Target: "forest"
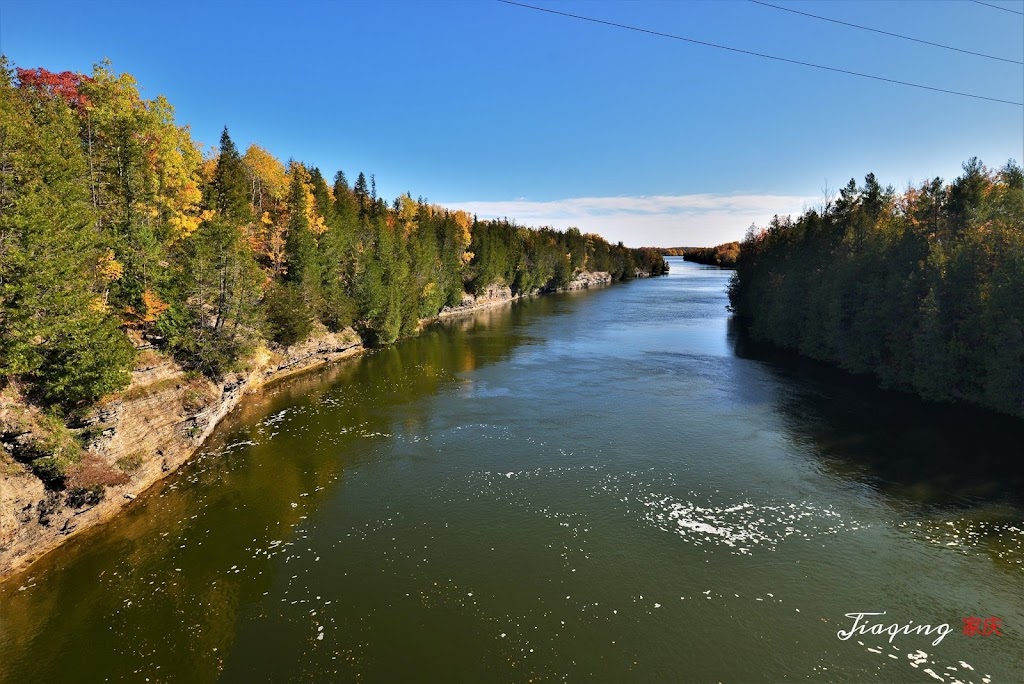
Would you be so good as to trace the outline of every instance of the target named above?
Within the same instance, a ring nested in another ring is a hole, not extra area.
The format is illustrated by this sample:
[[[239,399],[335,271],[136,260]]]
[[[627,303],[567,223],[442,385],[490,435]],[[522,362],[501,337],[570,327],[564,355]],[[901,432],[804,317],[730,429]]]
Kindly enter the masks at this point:
[[[734,268],[741,244],[737,241],[709,247],[678,247],[660,248],[660,252],[666,256],[682,257],[684,260],[706,265],[719,266],[726,268]]]
[[[1014,160],[994,171],[975,158],[963,163],[963,173],[949,184],[938,177],[900,193],[884,187],[870,173],[859,187],[854,179],[831,201],[796,218],[775,217],[767,228],[749,231],[742,244],[729,293],[732,308],[752,337],[836,365],[852,373],[875,375],[883,386],[914,392],[930,400],[968,402],[1024,418],[1024,172]]]
[[[292,160],[285,164],[257,144],[240,151],[225,128],[216,147],[202,151],[165,97],[143,98],[135,78],[102,62],[88,75],[16,67],[0,59],[0,377],[34,403],[56,413],[75,411],[128,384],[137,347],[147,344],[175,357],[186,369],[216,378],[240,366],[259,344],[290,345],[303,340],[319,324],[334,332],[351,325],[368,344],[385,345],[417,331],[420,321],[462,301],[463,294],[498,284],[524,294],[563,287],[578,271],[607,271],[617,280],[664,273],[667,267],[657,250],[630,249],[578,230],[528,229],[508,220],[484,220],[404,194],[390,202],[377,195],[375,178],[359,172],[353,181],[340,170],[328,179],[318,168]]]
[[[735,241],[711,247],[699,248],[683,248],[680,255],[687,261],[707,265],[718,266],[726,268],[735,268],[740,249],[740,243]]]

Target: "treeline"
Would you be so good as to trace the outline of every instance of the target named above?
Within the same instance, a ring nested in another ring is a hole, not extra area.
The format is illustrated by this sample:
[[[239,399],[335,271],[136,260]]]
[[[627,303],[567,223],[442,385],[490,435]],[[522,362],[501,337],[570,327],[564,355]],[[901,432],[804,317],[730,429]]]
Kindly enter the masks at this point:
[[[810,210],[795,220],[776,217],[766,229],[750,232],[743,243],[729,294],[732,308],[747,323],[752,336],[836,364],[851,372],[875,374],[885,386],[909,390],[933,400],[964,400],[1024,418],[1024,173],[1014,160],[995,172],[973,158],[963,165],[963,174],[949,185],[937,178],[901,194],[880,186],[872,173],[859,188],[853,180],[821,210]]]
[[[697,248],[684,248],[681,255],[686,261],[707,265],[718,266],[728,268],[735,268],[740,250],[740,245],[739,241],[735,241],[711,247]]]
[[[127,384],[137,343],[147,341],[175,356],[186,366],[215,378],[236,367],[264,340],[287,346],[303,339],[319,323],[334,331],[352,325],[371,343],[386,344],[415,331],[420,320],[461,302],[463,293],[498,283],[523,293],[562,287],[580,270],[609,271],[616,280],[663,273],[666,265],[657,251],[630,249],[578,231],[530,230],[508,221],[484,221],[404,195],[389,203],[377,195],[374,178],[359,173],[353,183],[340,170],[328,181],[319,169],[292,161],[286,165],[255,144],[241,153],[225,130],[215,151],[204,156],[165,98],[143,99],[132,76],[115,73],[107,62],[90,75],[15,68],[0,57],[0,374],[6,383],[13,379],[40,404],[67,408],[84,405]]]
[[[740,242],[731,242],[711,247],[679,247],[661,248],[659,251],[666,256],[682,257],[687,261],[707,265],[720,266],[734,269],[740,248]]]

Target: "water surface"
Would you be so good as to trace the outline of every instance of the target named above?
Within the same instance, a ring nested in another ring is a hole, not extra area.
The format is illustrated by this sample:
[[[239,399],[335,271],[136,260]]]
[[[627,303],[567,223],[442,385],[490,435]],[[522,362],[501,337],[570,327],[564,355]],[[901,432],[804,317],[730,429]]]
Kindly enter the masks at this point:
[[[433,327],[416,339],[272,387],[235,411],[192,462],[136,500],[117,520],[79,536],[0,588],[0,681],[449,681],[824,681],[1015,682],[1024,674],[1024,516],[1017,422],[959,408],[932,406],[806,362],[753,348],[734,333],[725,307],[728,272],[672,260],[672,275],[585,292],[539,298]],[[948,624],[953,631],[935,646],[935,635],[858,635],[843,641],[835,634],[852,626],[847,612],[885,612],[884,624]],[[999,617],[1003,636],[963,636],[962,617]]]

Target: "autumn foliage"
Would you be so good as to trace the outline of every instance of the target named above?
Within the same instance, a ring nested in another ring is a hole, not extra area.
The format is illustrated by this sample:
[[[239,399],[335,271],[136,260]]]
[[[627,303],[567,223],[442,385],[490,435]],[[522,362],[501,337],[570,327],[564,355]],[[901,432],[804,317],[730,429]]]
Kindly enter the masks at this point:
[[[730,242],[707,248],[683,248],[678,255],[691,262],[734,269],[740,252],[740,242]]]
[[[29,69],[16,68],[16,78],[21,88],[54,97],[58,97],[80,112],[91,105],[88,98],[82,91],[82,83],[87,84],[93,82],[90,77],[68,71],[59,72],[52,72],[43,68]]]
[[[18,68],[0,61],[0,376],[20,381],[39,403],[75,410],[128,383],[133,357],[131,338],[173,355],[186,366],[216,378],[235,368],[259,344],[293,344],[319,325],[335,331],[353,325],[368,341],[383,344],[416,332],[420,320],[461,302],[465,292],[498,283],[526,293],[562,286],[580,269],[607,270],[620,279],[664,270],[664,262],[654,250],[631,250],[579,231],[530,230],[508,221],[480,221],[465,212],[452,211],[406,194],[389,203],[377,195],[375,177],[359,173],[353,183],[339,170],[329,183],[318,168],[295,161],[287,165],[255,143],[241,154],[225,128],[217,145],[203,152],[164,97],[143,98],[133,76],[116,72],[108,62],[96,65],[91,75]]]

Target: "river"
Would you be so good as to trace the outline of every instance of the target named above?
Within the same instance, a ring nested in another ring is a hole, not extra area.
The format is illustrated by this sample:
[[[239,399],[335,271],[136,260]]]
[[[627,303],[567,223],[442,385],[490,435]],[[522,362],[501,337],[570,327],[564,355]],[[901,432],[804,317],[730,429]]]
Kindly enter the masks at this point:
[[[725,290],[730,272],[671,260],[672,275],[588,291],[541,297],[432,326],[420,337],[273,386],[243,403],[186,466],[139,497],[118,519],[82,534],[0,587],[0,682],[112,681],[686,681],[709,682],[808,681],[1015,682],[1024,679],[1024,482],[1019,454],[1020,423],[965,409],[931,406],[819,366],[751,347],[731,327]],[[931,625],[932,633],[838,635],[854,626],[850,613],[881,613],[867,625]]]

